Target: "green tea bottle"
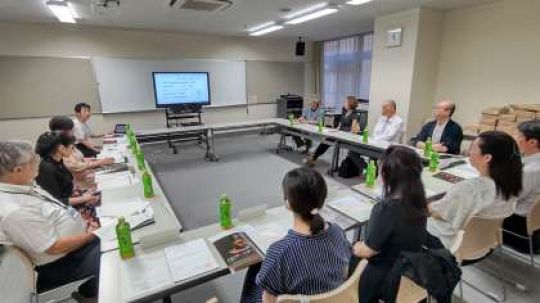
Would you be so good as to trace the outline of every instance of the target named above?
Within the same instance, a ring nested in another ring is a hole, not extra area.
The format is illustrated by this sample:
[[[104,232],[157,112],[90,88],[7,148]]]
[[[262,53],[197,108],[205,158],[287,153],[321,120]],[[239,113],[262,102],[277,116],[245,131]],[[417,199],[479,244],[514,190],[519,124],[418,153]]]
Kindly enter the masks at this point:
[[[432,150],[429,163],[429,169],[432,173],[433,172],[437,171],[439,162],[439,156],[437,152]]]
[[[321,133],[323,132],[324,122],[324,121],[321,117],[318,122],[318,132]]]
[[[154,195],[153,187],[152,183],[152,179],[150,175],[147,170],[143,170],[142,174],[142,178],[143,188],[144,198],[152,198]]]
[[[294,116],[292,113],[288,115],[289,122],[291,126],[293,125],[294,121]]]
[[[145,162],[144,155],[143,151],[142,151],[139,146],[137,153],[136,152],[136,157],[137,163],[139,170],[144,170],[145,168]]]
[[[368,142],[369,132],[368,134],[367,126],[362,132],[362,143],[367,144]]]
[[[424,145],[424,156],[429,158],[431,154],[432,150],[432,141],[431,137],[428,137]]]
[[[366,177],[365,182],[367,187],[372,187],[375,185],[376,173],[376,168],[374,160],[370,160],[366,170]]]
[[[134,257],[135,255],[134,247],[131,236],[130,224],[126,221],[124,217],[120,217],[116,226],[116,234],[117,238],[120,257],[125,260]]]
[[[219,210],[220,224],[223,229],[229,229],[233,226],[232,221],[231,211],[232,205],[231,201],[227,195],[223,193],[219,201]]]

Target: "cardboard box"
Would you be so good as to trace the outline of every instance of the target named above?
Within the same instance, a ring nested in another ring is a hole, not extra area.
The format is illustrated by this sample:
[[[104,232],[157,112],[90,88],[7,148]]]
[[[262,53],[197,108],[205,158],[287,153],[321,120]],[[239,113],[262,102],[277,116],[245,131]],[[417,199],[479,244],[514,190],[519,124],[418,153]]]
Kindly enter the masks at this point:
[[[495,126],[487,125],[480,124],[478,133],[482,133],[486,131],[493,131],[495,130]]]
[[[540,112],[540,104],[511,104],[510,106],[516,110],[526,111],[539,112]]]
[[[497,125],[497,127],[517,127],[518,123],[516,122],[503,121],[499,121]]]
[[[518,125],[523,122],[531,121],[535,119],[535,117],[518,117],[516,122]]]
[[[511,113],[507,114],[502,114],[498,116],[499,122],[503,121],[514,122],[516,121],[517,117],[518,116],[514,113]]]
[[[481,120],[490,121],[494,121],[498,120],[499,116],[500,115],[494,115],[482,113],[481,116]]]
[[[520,110],[516,110],[515,113],[517,117],[517,119],[523,118],[534,119],[536,118],[536,114],[535,112]]]
[[[497,120],[495,119],[496,120],[486,119],[482,118],[479,123],[481,125],[483,125],[495,127],[497,124]]]
[[[496,116],[502,113],[504,113],[504,108],[492,107],[494,108],[486,108],[481,111],[482,114],[491,115],[496,115]]]

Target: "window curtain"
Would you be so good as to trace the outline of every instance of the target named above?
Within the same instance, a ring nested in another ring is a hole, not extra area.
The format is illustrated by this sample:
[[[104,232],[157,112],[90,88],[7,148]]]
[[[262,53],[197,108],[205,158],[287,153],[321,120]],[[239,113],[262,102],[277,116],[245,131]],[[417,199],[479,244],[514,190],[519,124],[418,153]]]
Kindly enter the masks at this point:
[[[323,77],[322,100],[325,107],[332,108],[339,112],[346,97],[350,95],[354,96],[360,99],[368,99],[369,95],[371,68],[371,62],[373,39],[373,33],[362,35],[349,37],[337,40],[325,41],[323,47]]]

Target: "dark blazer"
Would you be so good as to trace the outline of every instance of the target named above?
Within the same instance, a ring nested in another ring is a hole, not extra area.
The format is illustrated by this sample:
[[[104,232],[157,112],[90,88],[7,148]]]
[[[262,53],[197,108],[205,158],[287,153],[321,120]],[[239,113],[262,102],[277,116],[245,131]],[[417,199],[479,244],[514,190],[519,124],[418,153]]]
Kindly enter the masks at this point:
[[[342,110],[342,113],[340,123],[339,130],[349,132],[351,131],[353,122],[356,119],[358,123],[358,114],[356,110],[357,109],[353,109],[348,116],[346,110]]]
[[[460,149],[461,143],[463,139],[463,133],[462,129],[460,125],[454,121],[450,119],[446,125],[441,136],[440,143],[447,147],[448,149],[447,153],[452,154],[460,154]],[[420,131],[417,136],[412,139],[412,142],[414,145],[418,142],[425,142],[429,136],[431,138],[436,125],[436,121],[430,121],[424,125]]]
[[[55,198],[67,205],[69,203],[69,199],[73,194],[73,177],[69,170],[64,166],[63,161],[58,162],[49,157],[44,157],[40,163],[38,175],[36,179],[37,184],[45,190]]]

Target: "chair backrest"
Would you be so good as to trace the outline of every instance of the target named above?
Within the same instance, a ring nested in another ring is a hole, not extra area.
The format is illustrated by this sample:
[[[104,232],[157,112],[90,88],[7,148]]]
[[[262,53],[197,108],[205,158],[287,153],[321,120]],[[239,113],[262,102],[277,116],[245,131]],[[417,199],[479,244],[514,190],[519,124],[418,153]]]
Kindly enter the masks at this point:
[[[360,277],[367,264],[367,260],[364,260],[359,263],[352,276],[339,287],[327,293],[316,295],[283,295],[278,297],[277,302],[280,303],[330,303],[334,302],[347,303],[359,303],[358,290]]]
[[[504,218],[485,218],[474,216],[468,219],[461,231],[454,249],[451,250],[458,262],[462,262],[464,260],[473,260],[484,256],[491,250],[501,245],[502,243],[502,225]]]
[[[0,301],[4,302],[23,303],[31,302],[32,297],[35,293],[35,274],[32,263],[28,257],[23,252],[16,248],[11,246],[7,246],[5,252],[0,257]]]
[[[416,303],[426,299],[428,295],[427,291],[408,278],[404,276],[401,277],[400,285],[397,296],[396,301],[398,303]]]
[[[540,197],[538,197],[537,201],[534,203],[527,217],[527,232],[529,236],[532,236],[534,232],[540,229]]]

